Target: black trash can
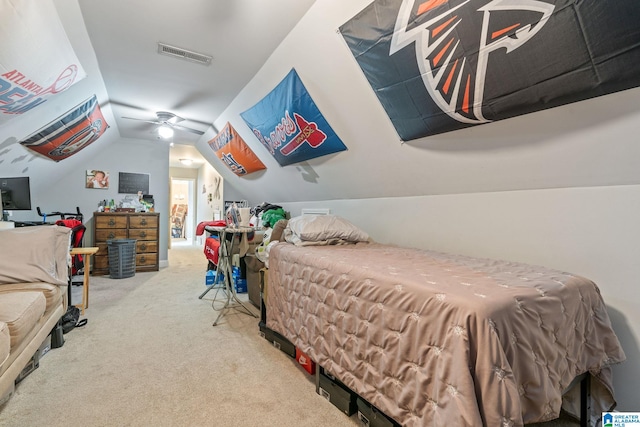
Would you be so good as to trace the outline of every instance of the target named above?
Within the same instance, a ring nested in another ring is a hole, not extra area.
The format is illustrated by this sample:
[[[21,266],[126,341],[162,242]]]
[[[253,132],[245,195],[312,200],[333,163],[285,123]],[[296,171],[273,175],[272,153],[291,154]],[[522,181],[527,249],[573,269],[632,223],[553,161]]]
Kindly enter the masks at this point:
[[[112,278],[118,279],[131,277],[135,275],[136,263],[136,239],[114,239],[112,240],[107,240],[108,255],[110,276]]]

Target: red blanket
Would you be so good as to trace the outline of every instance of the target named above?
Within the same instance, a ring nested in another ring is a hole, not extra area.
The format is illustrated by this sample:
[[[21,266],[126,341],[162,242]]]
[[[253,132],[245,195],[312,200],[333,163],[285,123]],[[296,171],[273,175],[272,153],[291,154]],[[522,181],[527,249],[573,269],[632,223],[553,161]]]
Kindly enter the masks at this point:
[[[196,228],[196,236],[200,236],[204,234],[205,228],[206,226],[221,227],[225,227],[227,223],[223,220],[217,220],[215,221],[204,221],[199,223]]]

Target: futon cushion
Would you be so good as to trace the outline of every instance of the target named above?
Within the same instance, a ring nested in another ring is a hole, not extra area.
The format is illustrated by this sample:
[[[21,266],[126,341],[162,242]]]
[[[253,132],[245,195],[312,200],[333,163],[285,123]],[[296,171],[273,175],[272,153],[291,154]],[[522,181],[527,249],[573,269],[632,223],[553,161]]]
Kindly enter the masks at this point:
[[[34,292],[36,291],[41,293],[45,296],[46,302],[46,311],[57,308],[60,304],[60,300],[66,297],[68,286],[60,286],[42,282],[35,282],[33,283],[20,283],[0,285],[0,295],[4,293],[23,292]]]
[[[10,335],[8,326],[5,322],[0,322],[0,373],[4,364],[7,360],[9,356],[10,352]]]
[[[46,306],[46,299],[42,292],[29,291],[24,292],[0,293],[0,322],[6,323],[9,329],[11,350],[15,348],[25,339],[38,323],[45,312]]]

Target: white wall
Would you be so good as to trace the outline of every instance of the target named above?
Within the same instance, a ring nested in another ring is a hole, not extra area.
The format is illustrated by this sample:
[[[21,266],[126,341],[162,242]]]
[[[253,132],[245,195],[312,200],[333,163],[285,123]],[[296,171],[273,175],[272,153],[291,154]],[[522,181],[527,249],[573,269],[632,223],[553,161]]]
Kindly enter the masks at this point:
[[[112,199],[117,203],[127,195],[118,193],[118,172],[149,174],[149,194],[154,195],[155,211],[160,213],[160,222],[159,257],[161,266],[167,266],[168,253],[169,181],[169,145],[155,142],[123,139],[105,146],[94,143],[96,149],[90,158],[85,158],[85,163],[75,168],[61,168],[65,173],[49,185],[37,185],[33,187],[35,191],[32,195],[32,205],[41,207],[43,211],[61,211],[65,212],[78,206],[82,211],[87,229],[84,241],[84,246],[90,246],[93,242],[93,214],[97,209],[99,200]],[[109,189],[90,189],[84,188],[86,169],[97,169],[108,171],[110,175]],[[37,180],[46,178],[34,173]]]
[[[637,385],[640,380],[640,317],[635,309],[640,300],[638,283],[640,275],[640,221],[636,220],[640,205],[640,147],[637,143],[640,126],[640,88],[532,114],[401,144],[391,123],[336,29],[369,4],[371,0],[324,0],[313,7],[215,124],[220,129],[229,120],[269,169],[258,175],[239,178],[221,169],[224,179],[249,201],[264,200],[282,205],[295,216],[304,207],[330,207],[334,213],[347,217],[381,242],[539,264],[585,276],[598,283],[628,360],[613,370],[619,410],[634,411],[640,407]],[[239,116],[278,84],[290,69],[294,66],[313,98],[349,151],[281,168],[251,133]],[[205,146],[199,147],[204,156],[215,162]]]
[[[632,137],[638,130],[640,88],[493,123],[420,139],[402,144],[381,105],[337,29],[371,1],[367,0],[349,1],[325,0],[314,5],[215,124],[220,129],[229,121],[267,167],[266,171],[239,178],[221,168],[221,172],[230,185],[249,200],[263,200],[266,188],[272,200],[289,201],[387,197],[626,184],[640,184],[640,174],[634,160],[640,156],[640,147]],[[319,108],[347,147],[346,151],[282,168],[252,134],[239,115],[260,100],[280,82],[291,68],[295,68]],[[204,141],[199,141],[199,149],[211,163],[219,162]]]
[[[0,168],[0,176],[29,176],[31,181],[32,211],[15,211],[10,219],[19,220],[42,220],[36,213],[36,207],[40,207],[42,212],[75,212],[77,206],[83,215],[87,230],[83,242],[85,246],[93,245],[93,213],[97,210],[99,201],[113,199],[117,203],[126,195],[118,193],[118,174],[122,172],[149,174],[150,181],[149,194],[154,195],[155,211],[160,213],[160,240],[159,257],[161,266],[166,266],[168,257],[168,231],[169,193],[169,157],[168,146],[152,142],[126,139],[111,141],[101,138],[77,154],[58,163],[26,153]],[[97,169],[110,172],[109,189],[85,189],[86,169]],[[12,154],[27,150],[15,143],[7,146],[5,157],[12,158]],[[61,217],[53,217],[48,220],[53,221]]]
[[[209,164],[206,164],[198,169],[198,182],[196,192],[198,200],[198,222],[214,220],[216,212],[221,214],[223,207],[225,184],[218,171]],[[201,238],[197,241],[201,244],[205,241]]]

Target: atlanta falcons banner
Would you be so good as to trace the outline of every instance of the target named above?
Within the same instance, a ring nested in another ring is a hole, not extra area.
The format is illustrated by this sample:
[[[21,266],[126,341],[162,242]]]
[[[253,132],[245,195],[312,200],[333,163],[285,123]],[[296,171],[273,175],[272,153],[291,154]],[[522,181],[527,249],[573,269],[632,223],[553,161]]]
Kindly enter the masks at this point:
[[[266,169],[266,167],[255,154],[228,121],[224,128],[212,139],[208,143],[219,159],[233,172],[239,176],[246,175],[256,171]]]
[[[240,115],[261,143],[265,146],[278,162],[282,166],[341,151],[346,150],[346,147],[328,124],[304,86],[296,71],[292,69],[281,83],[255,106]]]
[[[503,119],[639,86],[640,78],[640,0],[618,0],[613,2],[591,0],[376,0],[340,28],[342,35],[390,118],[402,140],[409,140]]]
[[[96,96],[93,97],[20,142],[24,146],[56,161],[62,160],[78,152],[99,138],[109,126],[106,122],[101,112]]]
[[[49,97],[63,91],[86,76],[71,46],[51,0],[0,0],[0,125],[14,117],[25,113],[47,101]]]

